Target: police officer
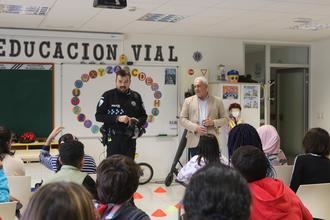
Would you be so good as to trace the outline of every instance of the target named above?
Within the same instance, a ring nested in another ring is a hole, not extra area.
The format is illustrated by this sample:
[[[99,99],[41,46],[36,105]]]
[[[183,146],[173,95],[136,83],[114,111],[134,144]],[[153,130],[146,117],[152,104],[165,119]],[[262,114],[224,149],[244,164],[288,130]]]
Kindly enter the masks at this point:
[[[142,99],[140,94],[130,89],[131,77],[130,73],[129,73],[124,70],[120,70],[116,72],[116,88],[105,92],[102,96],[98,103],[95,116],[97,121],[105,123],[102,125],[108,137],[107,146],[107,157],[114,154],[120,154],[128,156],[134,159],[136,148],[136,138],[141,135],[145,123],[147,118]]]

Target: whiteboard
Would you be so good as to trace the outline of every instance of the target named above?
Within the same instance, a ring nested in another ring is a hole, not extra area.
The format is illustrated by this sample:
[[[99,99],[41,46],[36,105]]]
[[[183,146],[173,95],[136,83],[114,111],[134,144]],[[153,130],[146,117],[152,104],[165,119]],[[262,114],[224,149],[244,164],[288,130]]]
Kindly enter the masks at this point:
[[[81,64],[62,64],[61,71],[61,123],[67,131],[75,134],[79,137],[100,137],[99,129],[103,124],[95,121],[96,106],[100,98],[105,91],[115,88],[115,72],[117,68],[128,68],[123,66],[109,65]],[[146,132],[143,136],[156,136],[177,135],[177,120],[176,118],[178,110],[177,89],[177,67],[143,66],[128,66],[132,75],[130,88],[135,91],[139,92],[142,97],[148,118],[146,125]]]

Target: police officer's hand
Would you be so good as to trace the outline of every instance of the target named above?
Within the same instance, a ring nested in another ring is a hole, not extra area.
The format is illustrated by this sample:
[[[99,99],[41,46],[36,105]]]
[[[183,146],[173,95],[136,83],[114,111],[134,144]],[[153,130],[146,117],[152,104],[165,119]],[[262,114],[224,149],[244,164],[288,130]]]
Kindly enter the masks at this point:
[[[122,116],[118,116],[117,120],[120,122],[127,124],[129,122],[130,118],[126,115],[120,115]]]
[[[133,117],[129,118],[129,124],[128,122],[129,126],[133,126],[137,124],[139,121],[137,118]]]

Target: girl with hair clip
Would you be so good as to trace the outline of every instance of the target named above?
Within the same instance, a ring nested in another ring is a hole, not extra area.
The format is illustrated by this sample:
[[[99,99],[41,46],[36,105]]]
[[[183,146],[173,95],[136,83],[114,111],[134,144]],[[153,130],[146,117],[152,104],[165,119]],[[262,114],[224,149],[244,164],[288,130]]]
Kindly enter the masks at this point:
[[[54,156],[50,154],[50,147],[51,143],[55,138],[64,128],[65,127],[55,127],[48,137],[45,144],[40,151],[39,158],[40,162],[49,169],[55,172],[59,170],[61,166],[59,162],[59,155],[54,155]],[[81,169],[81,171],[87,173],[92,174],[96,173],[96,164],[94,159],[90,156],[85,154],[83,159],[84,163]],[[59,138],[58,143],[60,145],[68,142],[75,141],[79,140],[76,137],[69,133],[66,133]]]
[[[3,162],[3,169],[6,175],[9,176],[25,176],[25,170],[23,162],[21,159],[15,156],[11,149],[12,132],[7,128],[3,126],[0,126],[0,158]]]
[[[212,134],[208,134],[200,137],[199,145],[198,146],[199,150],[198,154],[191,158],[183,167],[179,172],[176,179],[179,182],[185,185],[189,183],[190,179],[194,173],[203,167],[207,164],[218,163],[228,164],[228,159],[221,155],[217,138],[213,135]]]

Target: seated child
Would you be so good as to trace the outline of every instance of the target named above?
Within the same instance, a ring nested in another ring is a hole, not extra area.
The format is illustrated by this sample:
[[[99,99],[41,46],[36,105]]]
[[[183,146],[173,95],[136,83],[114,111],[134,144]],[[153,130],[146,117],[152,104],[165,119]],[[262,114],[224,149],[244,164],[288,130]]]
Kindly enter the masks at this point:
[[[244,146],[235,150],[231,160],[233,167],[237,169],[245,178],[248,182],[252,198],[252,205],[250,219],[253,220],[261,220],[265,219],[278,220],[288,219],[293,220],[312,220],[312,217],[310,213],[293,191],[281,181],[267,176],[268,171],[271,166],[265,154],[259,149],[253,146]]]
[[[193,157],[187,162],[179,172],[176,179],[179,182],[184,184],[188,184],[191,177],[196,171],[200,169],[207,164],[212,163],[219,163],[228,164],[228,159],[222,156],[221,155],[217,139],[214,135],[208,134],[209,135],[201,136],[200,139],[198,147],[199,151],[198,154]]]

